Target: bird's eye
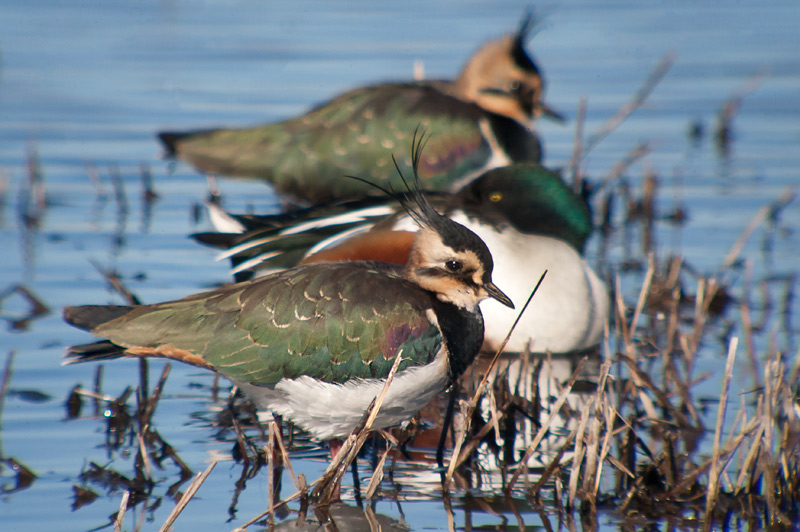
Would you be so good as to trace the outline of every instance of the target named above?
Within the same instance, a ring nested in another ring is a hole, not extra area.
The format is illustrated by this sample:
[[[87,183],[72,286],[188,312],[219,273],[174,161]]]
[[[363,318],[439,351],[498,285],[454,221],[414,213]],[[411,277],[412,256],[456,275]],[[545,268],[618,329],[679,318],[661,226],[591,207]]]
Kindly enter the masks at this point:
[[[498,192],[494,192],[489,195],[489,201],[493,203],[497,203],[501,201],[503,197],[502,193]]]
[[[462,264],[460,261],[454,260],[450,260],[445,263],[446,269],[452,272],[457,272],[461,270],[462,268]]]
[[[520,81],[518,80],[513,80],[509,83],[508,88],[509,86],[509,91],[514,92],[518,91],[520,89],[521,85]]]

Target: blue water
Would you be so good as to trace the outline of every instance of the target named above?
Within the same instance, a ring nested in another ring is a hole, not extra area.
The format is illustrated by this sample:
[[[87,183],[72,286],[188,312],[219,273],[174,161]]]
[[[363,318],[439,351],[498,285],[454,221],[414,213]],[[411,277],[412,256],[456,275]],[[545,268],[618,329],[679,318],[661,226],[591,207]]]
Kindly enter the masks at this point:
[[[186,239],[188,233],[207,228],[206,221],[193,222],[190,210],[208,194],[205,180],[186,165],[164,162],[153,134],[160,129],[257,123],[289,116],[350,87],[373,81],[410,78],[415,59],[423,61],[427,77],[454,77],[469,54],[483,41],[513,30],[527,5],[522,2],[298,2],[147,0],[135,3],[112,0],[80,2],[2,0],[0,10],[0,291],[22,282],[53,311],[16,332],[0,324],[0,360],[15,351],[11,389],[42,391],[52,399],[35,403],[13,394],[6,399],[0,431],[0,455],[19,459],[39,476],[29,489],[0,496],[0,517],[4,530],[85,530],[103,525],[119,505],[120,492],[104,493],[93,504],[72,512],[72,486],[90,459],[130,474],[132,456],[105,454],[103,423],[93,418],[66,422],[63,401],[76,382],[91,388],[94,367],[60,367],[64,346],[88,341],[87,335],[62,323],[59,309],[68,304],[121,303],[89,261],[118,270],[127,286],[146,303],[180,297],[227,279],[226,264],[213,261],[215,253]],[[656,254],[680,253],[700,273],[714,273],[750,219],[788,186],[797,186],[800,167],[800,2],[662,2],[629,0],[610,3],[575,1],[538,6],[546,16],[530,47],[548,79],[547,102],[573,119],[580,96],[588,99],[586,134],[590,134],[627,102],[664,53],[675,53],[675,64],[644,105],[589,154],[584,165],[588,175],[599,178],[639,142],[652,142],[652,152],[626,172],[635,191],[649,171],[660,177],[659,207],[663,212],[681,204],[690,216],[684,227],[658,226]],[[156,417],[157,428],[195,472],[204,469],[212,456],[230,453],[230,442],[220,443],[192,414],[212,407],[206,390],[212,380],[200,371],[175,365]],[[759,226],[742,251],[755,282],[764,281],[774,304],[780,303],[782,278],[793,286],[800,258],[800,210],[796,202],[784,210],[774,226]],[[228,523],[227,510],[240,466],[222,460],[178,524],[178,529],[221,530],[232,528],[266,508],[266,477],[251,479],[239,502],[238,519]],[[440,499],[413,492],[401,495],[402,518],[394,502],[380,502],[377,510],[416,529],[447,529],[447,519]],[[728,160],[718,157],[710,136],[721,105],[756,76],[765,77],[744,99],[734,121],[734,139]],[[225,206],[238,211],[275,209],[279,202],[264,185],[224,180]],[[22,226],[29,155],[37,160],[48,199],[37,230],[28,231]],[[755,341],[763,348],[772,338],[791,357],[796,357],[799,307],[795,297],[787,320],[773,313]],[[572,152],[574,119],[567,126],[539,123],[550,166],[567,166]],[[114,396],[138,380],[138,364],[123,361],[105,366],[104,392]],[[456,504],[456,527],[505,526],[501,517],[466,510]],[[173,504],[167,500],[151,514],[128,513],[126,528],[156,529]],[[710,339],[698,364],[701,371],[719,371],[725,348]],[[147,216],[141,194],[141,167],[150,168],[159,197]],[[15,294],[0,302],[0,318],[16,318],[28,312],[25,300]],[[293,465],[313,480],[325,466],[323,459],[298,459]],[[696,148],[686,139],[690,124],[700,120],[708,134]],[[624,278],[625,301],[634,305],[641,276]],[[177,473],[168,465],[153,493],[162,495]],[[117,202],[109,176],[119,173],[126,191],[122,203]],[[742,295],[749,274],[744,269],[732,277],[734,295]],[[623,233],[612,235],[610,259],[622,256]],[[708,397],[717,396],[718,380],[707,383]],[[102,183],[98,190],[88,175],[95,170]],[[736,309],[727,317],[736,327],[740,320]],[[535,514],[525,514],[528,525],[540,522]],[[162,364],[154,363],[151,380],[156,380]],[[757,307],[766,297],[759,292],[752,296]]]

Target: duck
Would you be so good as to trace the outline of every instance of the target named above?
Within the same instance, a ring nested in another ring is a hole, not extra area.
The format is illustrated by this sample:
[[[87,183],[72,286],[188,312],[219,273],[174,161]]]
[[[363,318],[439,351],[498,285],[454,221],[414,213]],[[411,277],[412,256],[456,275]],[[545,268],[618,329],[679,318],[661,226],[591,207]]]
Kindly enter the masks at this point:
[[[484,241],[495,260],[495,271],[514,301],[524,301],[543,272],[547,275],[505,347],[508,352],[566,353],[593,348],[603,339],[610,312],[610,301],[607,285],[582,255],[593,228],[590,208],[583,194],[574,192],[562,179],[560,173],[536,163],[518,163],[487,171],[455,193],[426,192],[429,202],[449,217],[468,228]],[[209,203],[210,217],[217,230],[193,235],[196,241],[225,250],[219,257],[232,259],[234,276],[245,278],[301,264],[355,260],[378,260],[398,264],[404,264],[415,239],[416,225],[400,204],[390,198],[365,198],[338,201],[272,215],[235,215],[225,212],[219,204]],[[515,312],[491,300],[481,303],[485,323],[484,350],[494,350],[499,347],[517,316]]]

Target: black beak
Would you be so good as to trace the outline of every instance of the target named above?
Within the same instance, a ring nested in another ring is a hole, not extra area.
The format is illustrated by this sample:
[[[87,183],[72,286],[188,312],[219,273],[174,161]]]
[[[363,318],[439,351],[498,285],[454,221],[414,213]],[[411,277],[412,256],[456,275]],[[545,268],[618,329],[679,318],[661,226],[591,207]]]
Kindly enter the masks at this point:
[[[514,305],[510,298],[506,295],[491,282],[484,285],[484,288],[489,296],[494,299],[498,301],[502,304],[514,310]]]
[[[560,113],[554,110],[542,102],[539,109],[542,116],[557,122],[560,124],[564,124],[566,120],[564,116]]]

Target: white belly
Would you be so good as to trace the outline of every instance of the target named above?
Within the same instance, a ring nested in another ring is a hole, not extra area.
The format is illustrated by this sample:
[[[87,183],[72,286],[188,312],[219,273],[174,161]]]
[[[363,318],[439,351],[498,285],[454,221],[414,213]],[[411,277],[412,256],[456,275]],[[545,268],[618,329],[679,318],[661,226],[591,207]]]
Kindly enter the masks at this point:
[[[492,277],[497,286],[512,298],[517,310],[510,309],[491,299],[481,303],[486,328],[485,341],[497,348],[504,338],[525,301],[543,272],[549,272],[521,319],[506,348],[510,352],[523,352],[529,341],[532,352],[566,352],[586,348],[597,344],[602,338],[609,313],[610,303],[606,286],[573,247],[556,238],[520,233],[510,227],[504,227],[502,235],[490,227],[477,225],[460,212],[453,214],[453,219],[467,226],[483,239],[493,256],[494,266]]]
[[[301,377],[296,379],[283,379],[272,387],[264,387],[243,383],[237,383],[259,408],[284,416],[319,440],[327,440],[344,437],[351,433],[366,412],[371,402],[383,389],[386,380],[378,379],[354,379],[343,384],[326,383],[309,377]],[[433,362],[425,366],[411,368],[398,372],[389,388],[373,427],[377,429],[398,425],[410,419],[438,393],[444,390],[448,383],[448,365],[443,348]]]

